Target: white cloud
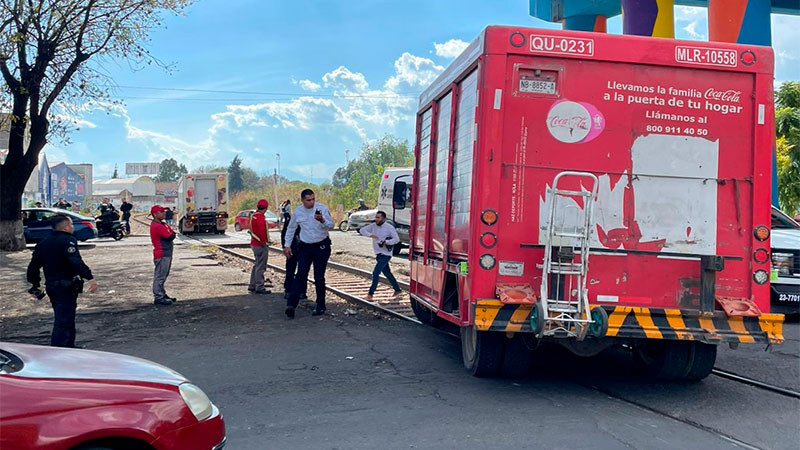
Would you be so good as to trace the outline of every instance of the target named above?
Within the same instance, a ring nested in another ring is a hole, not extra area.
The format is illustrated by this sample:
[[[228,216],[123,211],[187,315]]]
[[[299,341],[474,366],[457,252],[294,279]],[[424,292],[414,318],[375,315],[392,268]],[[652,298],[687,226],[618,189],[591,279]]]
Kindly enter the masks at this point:
[[[403,84],[413,87],[417,87],[421,88],[430,84],[445,68],[436,64],[430,59],[413,55],[405,51],[394,63],[396,74],[387,80],[385,87],[390,90],[395,90]]]
[[[340,66],[334,70],[325,74],[322,78],[325,87],[343,91],[347,93],[361,93],[367,91],[369,86],[364,75],[357,72],[352,72],[344,66]]]
[[[689,23],[689,24],[682,28],[691,38],[699,40],[705,40],[707,35],[697,32],[697,27],[699,22],[700,21],[696,20]]]
[[[688,17],[693,17],[704,14],[706,8],[701,7],[681,6],[674,6],[674,16],[676,20],[679,20]]]
[[[321,85],[319,84],[306,79],[303,79],[298,82],[301,88],[307,91],[316,92],[320,90],[321,89]]]
[[[447,58],[454,58],[461,54],[461,53],[470,43],[463,41],[459,39],[451,39],[444,43],[434,43],[435,50],[435,54],[440,57]]]

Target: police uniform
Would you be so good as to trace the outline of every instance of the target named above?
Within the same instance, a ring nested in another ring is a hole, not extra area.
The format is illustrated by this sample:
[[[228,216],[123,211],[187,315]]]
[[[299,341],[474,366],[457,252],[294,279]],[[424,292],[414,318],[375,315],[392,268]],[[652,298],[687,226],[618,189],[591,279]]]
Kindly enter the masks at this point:
[[[46,291],[54,310],[54,324],[51,339],[51,346],[62,347],[74,347],[76,334],[75,325],[75,319],[78,294],[82,292],[83,280],[92,280],[93,276],[90,269],[83,261],[79,253],[76,238],[70,233],[54,230],[51,236],[46,238],[36,245],[32,258],[27,270],[27,279],[35,289],[39,287],[41,282],[40,269],[44,269]]]

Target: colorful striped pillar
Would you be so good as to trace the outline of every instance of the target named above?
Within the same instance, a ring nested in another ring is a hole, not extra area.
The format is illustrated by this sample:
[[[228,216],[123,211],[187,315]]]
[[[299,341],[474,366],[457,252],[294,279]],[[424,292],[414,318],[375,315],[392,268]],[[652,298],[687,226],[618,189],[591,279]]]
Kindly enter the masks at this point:
[[[771,22],[770,18],[771,6],[771,0],[709,0],[708,10],[709,40],[713,41],[767,46],[771,46]],[[775,152],[773,150],[772,193],[771,201],[774,206],[778,207],[778,189],[777,164]]]
[[[673,13],[674,0],[621,0],[621,5],[623,13],[623,34],[649,36],[667,38],[674,38],[674,11]]]
[[[605,33],[607,30],[607,20],[606,16],[600,15],[578,15],[567,17],[563,20],[564,30],[584,31]]]

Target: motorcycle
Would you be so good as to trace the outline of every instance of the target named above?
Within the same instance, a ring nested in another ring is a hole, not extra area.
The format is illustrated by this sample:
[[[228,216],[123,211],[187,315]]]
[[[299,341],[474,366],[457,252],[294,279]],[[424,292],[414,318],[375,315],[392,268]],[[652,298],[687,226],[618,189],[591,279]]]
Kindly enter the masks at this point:
[[[349,218],[352,213],[356,211],[356,209],[352,209],[347,212],[347,216],[343,220],[339,222],[338,227],[339,231],[345,232],[349,231]]]
[[[98,231],[98,238],[107,237],[111,237],[115,240],[120,240],[124,237],[125,231],[124,223],[120,221],[117,214],[113,221],[104,221],[101,215],[95,218],[96,222],[96,227]]]

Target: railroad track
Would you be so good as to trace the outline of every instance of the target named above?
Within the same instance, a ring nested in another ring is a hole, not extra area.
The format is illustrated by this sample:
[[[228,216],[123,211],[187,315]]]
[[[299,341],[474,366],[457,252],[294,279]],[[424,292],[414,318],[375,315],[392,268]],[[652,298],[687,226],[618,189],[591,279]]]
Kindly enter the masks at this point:
[[[420,323],[413,315],[408,294],[409,284],[398,280],[398,284],[406,291],[400,296],[393,299],[393,291],[389,286],[388,280],[381,276],[381,282],[373,297],[374,301],[369,301],[364,298],[367,294],[371,283],[371,272],[355,267],[336,262],[329,261],[326,273],[326,289],[330,292],[358,305],[365,306],[404,320]],[[193,240],[215,248],[226,254],[253,263],[255,258],[247,254],[241,253],[211,241],[193,236],[183,236],[189,240]],[[268,262],[268,267],[281,273],[285,273],[285,268]],[[275,254],[283,254],[280,248],[270,246],[270,250]],[[309,283],[314,283],[313,277],[309,276]]]
[[[354,303],[371,308],[398,318],[420,324],[413,314],[408,296],[409,284],[398,280],[400,286],[407,292],[397,299],[391,299],[392,291],[388,286],[388,281],[383,277],[374,297],[376,301],[370,302],[364,299],[371,282],[371,272],[366,270],[331,261],[328,265],[326,290]],[[718,377],[791,398],[800,399],[800,392],[771,384],[715,367],[711,373]],[[251,262],[255,261],[252,256],[238,252],[214,242],[194,236],[183,235],[184,238],[197,241],[205,245],[214,247],[227,254]],[[285,268],[272,264],[267,264],[271,268],[285,274]],[[275,254],[281,253],[281,249],[277,247],[269,247]],[[138,218],[134,218],[138,222],[149,225]],[[447,333],[455,337],[460,337],[454,333]],[[617,397],[608,392],[602,391],[603,393]],[[636,404],[646,409],[652,408]],[[677,421],[682,419],[670,416]],[[629,399],[620,399],[630,403]],[[309,282],[313,283],[313,279],[309,278]]]

